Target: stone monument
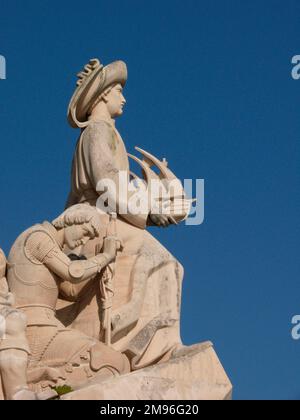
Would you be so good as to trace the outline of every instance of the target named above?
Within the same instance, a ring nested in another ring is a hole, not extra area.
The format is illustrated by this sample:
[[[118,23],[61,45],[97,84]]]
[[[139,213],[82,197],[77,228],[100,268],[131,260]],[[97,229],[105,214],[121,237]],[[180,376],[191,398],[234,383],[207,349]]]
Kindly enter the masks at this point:
[[[122,114],[126,102],[123,92],[127,79],[127,65],[120,60],[104,67],[98,59],[92,59],[78,75],[77,86],[68,108],[68,120],[72,127],[81,129],[72,164],[71,188],[64,213],[51,223],[46,222],[31,227],[17,239],[9,254],[7,265],[2,254],[1,266],[0,313],[3,321],[0,348],[0,372],[2,380],[2,399],[44,399],[56,397],[60,387],[66,387],[69,392],[61,398],[66,400],[85,399],[158,399],[162,400],[209,399],[231,399],[232,386],[213,349],[209,342],[188,347],[182,344],[180,333],[181,290],[184,271],[182,266],[147,230],[148,226],[166,227],[183,222],[189,215],[192,202],[187,196],[181,183],[169,168],[166,159],[161,160],[140,148],[136,148],[141,157],[129,155],[114,120]],[[142,168],[142,175],[138,176],[131,171],[129,157]],[[10,367],[15,356],[20,364],[16,373]]]

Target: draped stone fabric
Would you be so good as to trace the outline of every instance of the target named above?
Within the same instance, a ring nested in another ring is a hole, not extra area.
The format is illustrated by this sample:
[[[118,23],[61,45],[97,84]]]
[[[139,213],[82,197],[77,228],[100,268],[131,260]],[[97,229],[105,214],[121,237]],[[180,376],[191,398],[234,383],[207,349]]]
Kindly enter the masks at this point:
[[[140,227],[140,221],[135,225],[131,215],[129,223],[125,216],[118,215],[116,226],[117,234],[124,246],[122,251],[118,253],[115,265],[113,311],[113,316],[118,320],[112,334],[113,347],[124,352],[130,357],[133,371],[167,359],[173,349],[181,345],[180,330],[180,315],[181,291],[183,276],[183,266],[149,233]],[[129,171],[129,166],[126,148],[122,139],[112,123],[105,121],[92,122],[81,134],[74,156],[72,174],[72,186],[68,202],[68,206],[84,201],[95,206],[97,199],[96,185],[102,178],[109,178],[117,182],[119,171]],[[98,277],[80,301],[69,305],[65,302],[60,301],[58,316],[65,325],[78,329],[95,338],[101,337],[101,297]],[[81,252],[88,258],[95,254],[98,242],[90,241]],[[109,215],[100,215],[104,231],[109,227]],[[143,215],[145,227],[147,216]]]

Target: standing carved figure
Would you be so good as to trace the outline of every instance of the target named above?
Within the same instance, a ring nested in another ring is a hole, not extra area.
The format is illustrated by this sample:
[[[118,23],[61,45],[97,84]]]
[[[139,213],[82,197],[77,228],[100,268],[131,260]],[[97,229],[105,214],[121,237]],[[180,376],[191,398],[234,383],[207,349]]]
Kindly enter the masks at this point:
[[[160,160],[140,148],[136,148],[143,158],[130,155],[115,125],[115,119],[122,115],[126,101],[122,92],[127,80],[127,68],[125,62],[117,61],[105,67],[95,58],[89,62],[78,76],[77,87],[69,105],[68,118],[72,127],[81,129],[73,160],[71,188],[65,212],[51,223],[45,222],[29,228],[16,239],[7,260],[0,249],[0,399],[49,399],[57,396],[59,386],[75,390],[62,399],[178,399],[227,399],[231,397],[232,387],[210,343],[204,343],[186,347],[182,343],[180,333],[181,290],[184,272],[182,265],[146,230],[148,226],[167,227],[181,222],[189,216],[192,200],[188,200],[181,183],[169,168],[166,159]],[[141,178],[130,171],[129,157],[142,167]]]
[[[71,189],[67,207],[81,202],[94,207],[104,191],[98,189],[107,179],[115,185],[116,195],[105,192],[110,202],[114,203],[117,215],[116,226],[117,234],[123,245],[122,251],[118,252],[114,280],[114,295],[112,317],[112,344],[115,349],[126,353],[130,359],[132,369],[138,369],[170,358],[173,350],[182,346],[180,335],[180,320],[181,288],[183,276],[183,266],[145,229],[149,225],[166,227],[176,222],[170,209],[170,214],[161,214],[150,200],[148,208],[139,213],[132,212],[123,200],[124,194],[130,198],[134,193],[130,187],[130,167],[126,147],[115,125],[115,119],[121,115],[126,101],[123,94],[123,88],[127,80],[127,68],[124,62],[118,61],[104,67],[96,59],[91,61],[78,76],[77,88],[70,103],[68,114],[69,122],[73,127],[82,129],[77,145],[73,161]],[[77,306],[59,311],[59,317],[64,323],[97,337],[101,327],[98,314],[99,294],[99,289],[96,285],[84,295]],[[154,163],[168,179],[176,177],[167,168],[165,163],[139,149],[144,155],[144,161],[136,159],[141,165],[147,178],[156,177],[151,169]],[[189,213],[190,203],[181,196],[183,211],[179,221],[183,220]],[[94,255],[95,244],[88,243],[80,252],[89,257]],[[100,217],[103,225],[109,225],[109,215],[104,212]],[[120,173],[127,175],[125,190],[120,181]],[[176,206],[172,201],[170,208]],[[125,205],[126,211],[120,211]]]

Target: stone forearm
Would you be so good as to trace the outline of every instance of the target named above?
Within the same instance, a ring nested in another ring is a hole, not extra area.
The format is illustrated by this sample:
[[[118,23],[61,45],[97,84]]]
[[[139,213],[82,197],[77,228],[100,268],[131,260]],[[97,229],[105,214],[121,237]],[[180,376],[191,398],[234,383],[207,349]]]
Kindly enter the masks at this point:
[[[103,268],[105,268],[113,259],[113,257],[107,254],[100,254],[86,261],[72,261],[69,267],[70,281],[73,283],[80,283],[95,277],[96,274],[101,272]]]
[[[113,257],[107,254],[100,254],[88,260],[71,261],[63,252],[55,250],[44,259],[44,264],[62,280],[74,284],[78,284],[90,279],[94,278],[96,274],[100,272],[104,267],[112,261]]]

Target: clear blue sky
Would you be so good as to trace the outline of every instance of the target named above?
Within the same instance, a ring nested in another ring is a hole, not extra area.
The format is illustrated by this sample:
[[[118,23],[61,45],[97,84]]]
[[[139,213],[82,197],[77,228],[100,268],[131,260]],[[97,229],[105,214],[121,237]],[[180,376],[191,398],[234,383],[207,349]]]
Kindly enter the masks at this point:
[[[62,211],[68,191],[71,160],[78,133],[66,124],[66,108],[75,83],[75,74],[91,57],[99,57],[105,63],[118,59],[126,60],[129,70],[129,80],[125,92],[128,102],[125,115],[117,124],[130,151],[137,145],[168,159],[172,168],[183,178],[204,178],[206,182],[206,222],[198,227],[181,227],[155,233],[186,268],[182,312],[182,335],[187,344],[211,339],[233,383],[235,399],[300,399],[300,343],[291,339],[291,317],[300,313],[299,215],[300,211],[300,82],[291,78],[291,58],[300,52],[300,0],[156,0],[72,1],[1,0],[0,29],[0,53],[7,59],[7,81],[0,80],[0,194],[0,246],[7,252],[19,233],[36,222],[51,220]]]

